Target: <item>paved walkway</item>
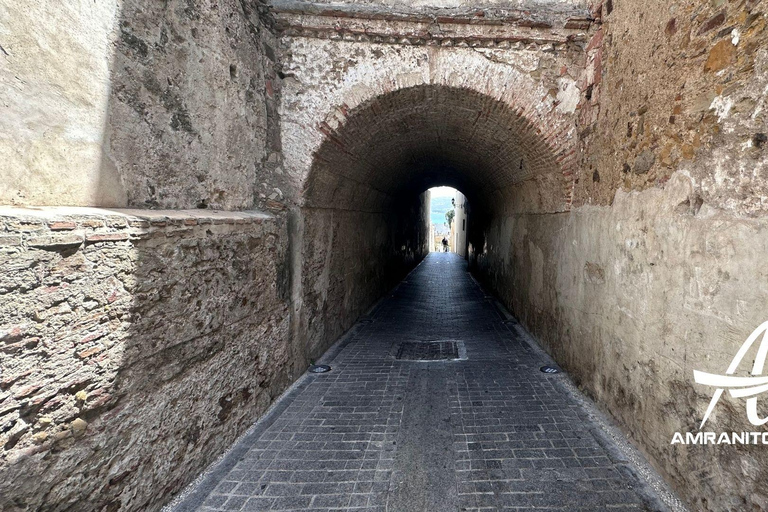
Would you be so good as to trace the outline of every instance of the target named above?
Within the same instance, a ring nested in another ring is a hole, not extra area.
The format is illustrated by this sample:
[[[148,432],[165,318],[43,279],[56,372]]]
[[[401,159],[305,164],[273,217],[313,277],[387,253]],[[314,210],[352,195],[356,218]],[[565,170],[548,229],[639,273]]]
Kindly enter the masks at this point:
[[[305,377],[256,428],[242,439],[217,467],[189,492],[176,510],[382,510],[395,511],[513,510],[535,508],[570,510],[660,510],[666,507],[639,476],[640,472],[594,418],[594,411],[569,390],[565,375],[545,375],[538,368],[549,361],[539,350],[529,345],[513,321],[508,323],[467,272],[465,263],[453,254],[433,253],[338,346],[325,356],[333,371]],[[451,361],[417,361],[437,357],[451,357]]]

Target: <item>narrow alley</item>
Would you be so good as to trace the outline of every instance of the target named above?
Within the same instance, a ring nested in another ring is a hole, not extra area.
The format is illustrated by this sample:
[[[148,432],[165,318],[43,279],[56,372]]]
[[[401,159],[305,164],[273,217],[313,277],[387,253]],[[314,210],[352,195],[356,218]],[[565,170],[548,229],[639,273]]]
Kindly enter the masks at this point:
[[[589,406],[566,389],[565,374],[544,374],[539,368],[552,362],[542,352],[528,344],[515,321],[506,319],[467,271],[466,261],[451,253],[431,253],[410,275],[321,360],[333,368],[325,374],[308,374],[204,477],[169,508],[173,510],[357,510],[428,511],[524,509],[609,510],[667,510],[668,506],[638,474],[643,473],[609,437]]]
[[[178,512],[234,510],[372,510],[387,511],[573,510],[768,511],[768,372],[768,1],[630,0],[0,0],[0,512]]]

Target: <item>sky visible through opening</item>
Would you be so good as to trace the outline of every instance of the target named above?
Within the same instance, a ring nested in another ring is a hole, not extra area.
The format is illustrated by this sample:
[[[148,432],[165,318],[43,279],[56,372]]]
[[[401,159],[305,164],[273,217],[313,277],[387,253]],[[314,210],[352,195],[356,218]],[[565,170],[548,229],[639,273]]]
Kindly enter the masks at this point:
[[[449,187],[435,187],[430,189],[431,193],[431,203],[430,220],[439,233],[443,229],[447,231],[448,227],[445,215],[446,212],[453,209],[452,199],[455,197],[456,189]]]

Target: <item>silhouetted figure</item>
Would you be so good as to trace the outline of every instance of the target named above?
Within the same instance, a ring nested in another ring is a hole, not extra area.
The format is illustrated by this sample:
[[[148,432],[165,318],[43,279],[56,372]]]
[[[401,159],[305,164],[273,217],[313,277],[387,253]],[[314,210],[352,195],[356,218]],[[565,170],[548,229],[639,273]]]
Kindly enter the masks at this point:
[[[448,252],[448,242],[446,238],[445,237],[442,239],[442,243],[444,252]]]

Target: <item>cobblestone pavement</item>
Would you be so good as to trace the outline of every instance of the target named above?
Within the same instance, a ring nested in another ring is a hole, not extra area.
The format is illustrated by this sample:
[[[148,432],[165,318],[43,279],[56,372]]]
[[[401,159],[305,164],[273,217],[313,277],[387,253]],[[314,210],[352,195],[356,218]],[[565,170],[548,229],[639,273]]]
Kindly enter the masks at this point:
[[[505,322],[494,303],[469,276],[464,261],[452,254],[433,253],[355,329],[329,359],[332,372],[306,376],[281,403],[269,420],[239,442],[225,460],[178,504],[175,510],[361,510],[422,511],[549,509],[570,510],[664,510],[664,506],[629,460],[603,434],[581,402],[563,390],[564,374],[546,375],[538,369],[549,360],[526,342],[513,323]],[[403,346],[404,342],[459,342],[425,346]],[[398,357],[422,359],[450,357],[454,360],[415,361]]]

